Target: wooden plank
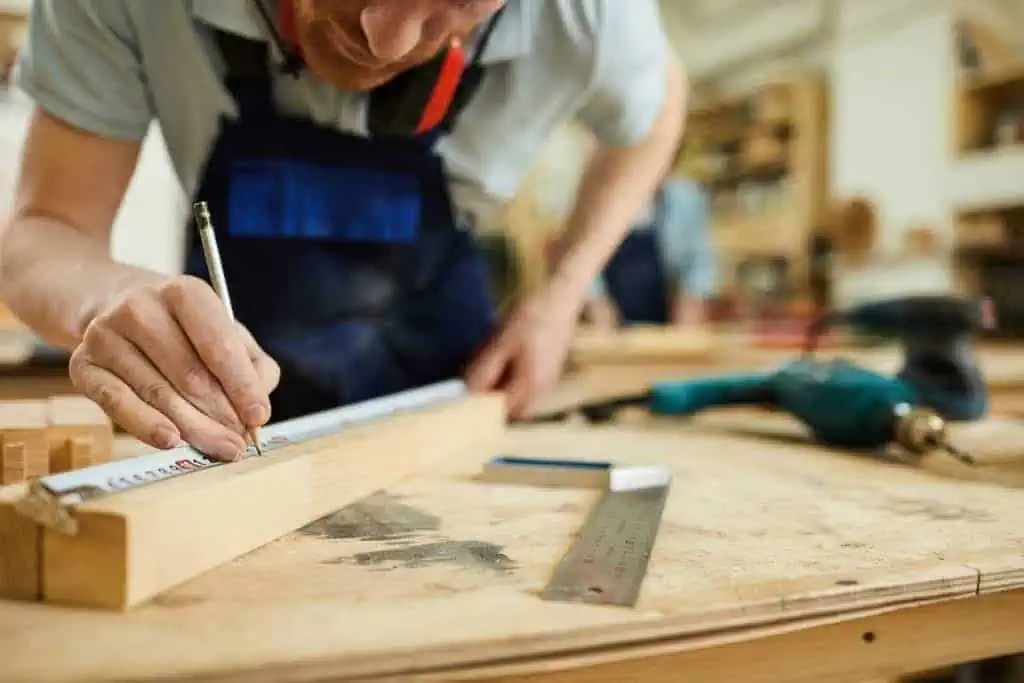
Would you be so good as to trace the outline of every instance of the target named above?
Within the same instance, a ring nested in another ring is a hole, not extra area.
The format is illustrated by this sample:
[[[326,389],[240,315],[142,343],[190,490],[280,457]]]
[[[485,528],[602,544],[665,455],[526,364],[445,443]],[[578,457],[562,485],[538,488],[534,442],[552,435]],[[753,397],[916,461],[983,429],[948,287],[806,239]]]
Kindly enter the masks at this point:
[[[777,367],[798,357],[798,351],[792,348],[779,349],[753,346],[748,337],[716,330],[695,331],[668,327],[638,327],[612,333],[583,330],[573,342],[571,359],[574,365],[587,371],[643,368],[649,372],[660,368],[664,373],[707,372],[724,373]],[[1024,389],[1024,345],[1017,343],[978,343],[975,348],[975,354],[991,391]],[[842,357],[879,372],[894,373],[901,368],[905,355],[897,343],[878,346],[852,346],[820,349],[817,355],[822,358]]]
[[[581,329],[573,340],[570,350],[570,362],[577,367],[603,362],[637,363],[705,361],[716,356],[718,336],[710,330],[672,327],[637,326],[624,329],[612,334]]]
[[[24,494],[26,485],[0,487],[0,599],[29,600],[37,600],[41,594],[39,558],[40,554],[41,535],[37,526],[22,516],[15,510],[14,502]]]
[[[638,608],[626,610],[542,602],[537,596],[599,492],[485,484],[475,481],[488,454],[450,459],[278,541],[172,589],[128,614],[58,609],[45,605],[0,605],[0,657],[11,677],[24,683],[111,680],[260,680],[308,681],[400,677],[413,670],[453,673],[515,661],[536,673],[561,665],[579,671],[581,658],[610,653],[612,661],[634,659],[629,650],[679,651],[716,637],[742,642],[766,625],[852,618],[868,610],[887,610],[936,601],[966,603],[998,597],[1022,585],[1014,576],[1024,567],[1024,523],[1019,491],[983,483],[964,482],[810,446],[789,435],[744,437],[696,424],[643,428],[514,428],[489,454],[661,463],[672,468],[675,482]],[[815,667],[854,666],[857,657],[811,657]],[[757,671],[769,681],[783,672],[775,660]],[[901,651],[920,658],[928,645],[902,642]],[[984,643],[1006,646],[1008,631]],[[876,642],[891,654],[890,644],[881,631]],[[89,642],[91,647],[68,650],[67,642]],[[1024,590],[1011,603],[1019,610]]]
[[[121,609],[139,605],[169,588],[253,550],[312,521],[343,504],[423,470],[502,433],[506,408],[500,396],[481,396],[423,411],[396,416],[275,452],[272,457],[250,459],[230,466],[206,470],[83,505],[75,512],[81,529],[74,538],[46,530],[43,539],[43,599],[53,603]]]

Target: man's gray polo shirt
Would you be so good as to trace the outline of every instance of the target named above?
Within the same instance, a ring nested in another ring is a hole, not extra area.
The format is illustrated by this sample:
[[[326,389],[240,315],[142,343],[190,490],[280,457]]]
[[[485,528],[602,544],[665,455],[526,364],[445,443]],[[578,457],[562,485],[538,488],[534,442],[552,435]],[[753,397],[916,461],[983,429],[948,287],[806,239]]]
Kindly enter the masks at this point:
[[[452,136],[440,143],[458,203],[462,208],[510,199],[550,133],[564,121],[576,117],[606,145],[619,146],[642,140],[662,107],[667,46],[655,0],[510,0],[483,60],[491,69]],[[266,33],[250,0],[35,0],[31,11],[29,28],[16,73],[16,83],[45,110],[75,126],[102,136],[141,141],[154,119],[159,124],[177,174],[187,195],[192,196],[223,115],[235,116],[234,102],[222,85],[222,65],[212,38],[211,26],[266,41]],[[275,77],[276,97],[282,109],[346,131],[364,132],[366,95],[341,91],[317,79],[306,70],[298,81],[282,73]]]

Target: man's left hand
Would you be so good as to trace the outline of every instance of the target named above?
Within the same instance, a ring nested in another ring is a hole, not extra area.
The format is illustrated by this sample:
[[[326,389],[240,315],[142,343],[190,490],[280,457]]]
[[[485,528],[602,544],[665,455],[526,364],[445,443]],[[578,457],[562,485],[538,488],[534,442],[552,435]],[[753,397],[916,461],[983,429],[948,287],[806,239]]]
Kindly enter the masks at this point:
[[[526,297],[515,305],[510,315],[499,332],[473,361],[466,374],[466,382],[472,392],[500,390],[506,393],[510,417],[517,419],[524,417],[533,401],[541,394],[551,389],[560,378],[581,307],[580,302],[549,285],[535,294]]]

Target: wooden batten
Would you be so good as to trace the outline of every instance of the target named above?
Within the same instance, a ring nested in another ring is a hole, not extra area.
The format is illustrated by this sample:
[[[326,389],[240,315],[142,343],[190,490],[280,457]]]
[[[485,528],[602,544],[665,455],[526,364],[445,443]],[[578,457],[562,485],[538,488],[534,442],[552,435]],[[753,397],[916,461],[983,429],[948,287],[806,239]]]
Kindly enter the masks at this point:
[[[714,358],[720,347],[720,341],[711,330],[700,328],[682,328],[659,326],[638,326],[610,333],[599,331],[581,330],[573,340],[570,351],[570,360],[574,367],[611,363],[622,364],[705,361]]]
[[[164,591],[260,547],[365,496],[416,473],[428,471],[460,453],[485,460],[495,456],[485,445],[505,433],[505,405],[501,395],[476,396],[424,411],[397,415],[312,441],[291,446],[264,457],[199,472],[82,505],[75,512],[80,531],[74,537],[47,530],[43,532],[41,571],[43,600],[54,603],[124,610],[145,602]]]

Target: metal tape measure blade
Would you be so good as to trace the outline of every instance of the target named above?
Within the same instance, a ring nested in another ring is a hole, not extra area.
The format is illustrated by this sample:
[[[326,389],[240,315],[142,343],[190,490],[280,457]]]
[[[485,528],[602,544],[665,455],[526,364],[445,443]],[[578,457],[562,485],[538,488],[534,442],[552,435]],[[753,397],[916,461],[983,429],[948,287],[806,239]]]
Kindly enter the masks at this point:
[[[29,493],[18,507],[21,513],[45,526],[74,534],[76,527],[69,513],[79,503],[200,471],[225,465],[188,446],[183,446],[169,451],[160,451],[40,478],[34,482]],[[298,418],[273,425],[263,430],[263,455],[287,446],[339,432],[347,427],[429,407],[466,397],[469,390],[461,380],[451,380]],[[256,450],[250,447],[250,456],[256,456]]]

